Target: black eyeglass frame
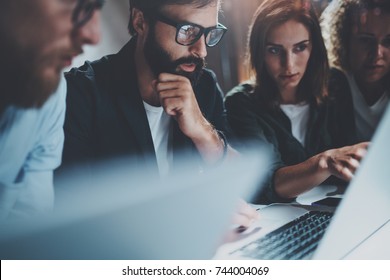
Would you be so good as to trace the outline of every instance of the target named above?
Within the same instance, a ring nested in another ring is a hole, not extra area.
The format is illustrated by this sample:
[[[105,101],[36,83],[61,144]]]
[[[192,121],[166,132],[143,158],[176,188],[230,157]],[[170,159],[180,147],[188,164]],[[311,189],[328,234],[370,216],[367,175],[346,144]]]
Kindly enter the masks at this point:
[[[79,28],[86,24],[92,17],[95,11],[102,8],[105,2],[105,0],[97,0],[93,1],[85,0],[79,0],[73,12],[72,17],[72,21],[75,28]],[[83,18],[79,19],[81,11],[82,13],[84,10],[85,14]]]
[[[208,34],[215,29],[222,30],[223,32],[220,38],[215,44],[211,45],[208,44],[206,39],[205,41],[207,47],[213,47],[217,45],[222,39],[228,29],[223,25],[219,23],[215,26],[206,28],[200,25],[194,23],[188,22],[180,22],[180,23],[161,14],[157,14],[153,16],[155,20],[162,22],[176,28],[176,35],[175,39],[178,44],[185,46],[189,46],[195,44],[204,34],[205,38],[207,38]],[[188,25],[193,26],[199,28],[200,31],[192,42],[188,44],[184,44],[178,41],[179,32],[181,28],[186,25]]]

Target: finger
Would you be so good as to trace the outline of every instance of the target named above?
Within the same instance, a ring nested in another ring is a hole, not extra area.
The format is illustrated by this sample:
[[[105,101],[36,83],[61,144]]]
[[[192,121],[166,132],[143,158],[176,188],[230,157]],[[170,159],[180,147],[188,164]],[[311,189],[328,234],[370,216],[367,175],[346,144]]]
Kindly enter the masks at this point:
[[[253,207],[247,203],[242,199],[239,199],[237,203],[236,211],[233,216],[233,223],[239,225],[240,225],[241,229],[249,227],[255,220],[259,219],[259,214],[254,207]]]
[[[245,216],[249,218],[249,219],[256,220],[259,218],[259,212],[253,207],[242,199],[239,199],[238,202],[237,209],[237,213]]]
[[[349,152],[347,153],[351,156],[352,156],[360,161],[366,155],[368,147],[369,147],[370,143],[371,142],[363,142],[352,146],[351,145],[352,150],[351,148]]]
[[[330,158],[328,162],[328,166],[330,171],[332,175],[334,175],[338,177],[341,177],[343,173],[343,169],[345,166],[342,162],[341,156],[337,158]],[[342,179],[344,179],[343,177]]]
[[[160,82],[178,81],[189,81],[188,78],[185,77],[181,75],[168,73],[161,73],[160,75],[159,73],[158,80]]]
[[[346,181],[350,181],[353,177],[353,173],[344,165],[340,163],[331,162],[333,163],[330,165],[331,173],[337,177]]]
[[[235,213],[233,216],[232,220],[233,224],[239,225],[241,227],[247,228],[252,224],[253,220],[244,215],[238,214],[240,213]]]
[[[181,97],[186,97],[195,99],[195,95],[193,92],[192,88],[184,86],[173,87],[169,87],[157,86],[157,91],[161,99],[162,98]]]
[[[351,181],[352,180],[354,176],[353,173],[348,167],[344,166],[341,170],[340,174],[340,178],[347,181]]]
[[[362,148],[366,150],[369,148],[371,142],[362,142],[356,145],[360,147],[358,148]]]
[[[342,162],[345,167],[346,167],[354,174],[359,167],[360,165],[360,161],[353,157],[349,157]]]
[[[183,88],[187,88],[187,86],[185,82],[181,81],[171,81],[165,82],[157,81],[156,88],[157,91],[164,91],[174,89]]]
[[[172,97],[168,98],[161,98],[160,101],[166,113],[171,116],[175,116],[180,112],[181,112],[184,106],[184,105],[183,101],[181,97]]]
[[[358,148],[352,153],[349,155],[351,156],[358,160],[359,161],[360,161],[364,158],[367,153],[367,149],[359,147],[360,148]]]

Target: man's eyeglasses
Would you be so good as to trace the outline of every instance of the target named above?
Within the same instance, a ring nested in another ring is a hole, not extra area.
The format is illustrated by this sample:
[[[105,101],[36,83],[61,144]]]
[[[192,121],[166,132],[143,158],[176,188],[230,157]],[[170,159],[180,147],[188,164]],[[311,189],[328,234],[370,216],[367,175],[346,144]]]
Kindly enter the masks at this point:
[[[220,23],[214,27],[205,28],[197,24],[184,22],[185,23],[179,23],[160,14],[155,16],[155,19],[159,21],[172,26],[176,28],[176,42],[181,45],[188,46],[193,44],[197,42],[204,33],[205,37],[205,42],[208,47],[212,47],[218,44],[228,29]]]
[[[72,16],[72,21],[74,25],[75,28],[79,28],[87,23],[92,17],[95,10],[100,9],[103,7],[105,1],[103,0],[79,0],[75,9]]]

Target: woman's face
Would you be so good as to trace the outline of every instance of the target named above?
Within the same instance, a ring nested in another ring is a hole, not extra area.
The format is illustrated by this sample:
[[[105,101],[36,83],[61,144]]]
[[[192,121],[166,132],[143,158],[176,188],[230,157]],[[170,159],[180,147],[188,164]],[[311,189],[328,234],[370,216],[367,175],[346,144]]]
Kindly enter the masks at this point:
[[[380,80],[389,73],[390,69],[390,14],[386,13],[378,14],[373,10],[369,10],[365,15],[361,17],[361,21],[359,25],[355,25],[352,31],[352,35],[350,40],[349,59],[350,70],[357,80],[367,83],[374,83]]]
[[[282,99],[282,103],[295,98],[295,96],[283,96],[287,94],[295,95],[298,85],[305,73],[310,56],[312,48],[309,31],[305,25],[295,20],[289,20],[270,29],[266,42],[265,53],[265,63],[266,69],[278,87]]]

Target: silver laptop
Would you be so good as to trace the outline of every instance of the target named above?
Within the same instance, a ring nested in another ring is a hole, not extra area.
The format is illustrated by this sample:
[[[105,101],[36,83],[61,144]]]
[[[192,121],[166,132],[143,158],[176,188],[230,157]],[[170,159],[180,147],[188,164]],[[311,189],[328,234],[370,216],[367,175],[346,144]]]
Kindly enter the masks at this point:
[[[211,259],[220,244],[230,224],[232,215],[235,209],[238,197],[247,198],[254,192],[266,170],[268,155],[245,157],[239,158],[215,168],[199,173],[192,163],[183,162],[182,169],[173,176],[161,180],[151,177],[147,167],[140,170],[139,166],[132,169],[122,161],[102,164],[92,177],[85,176],[82,166],[59,182],[56,213],[48,217],[40,217],[21,222],[12,221],[0,225],[0,259],[7,259]]]
[[[348,188],[344,197],[314,255],[314,259],[390,259],[390,171],[389,167],[390,151],[389,143],[390,135],[390,106],[387,110],[373,139],[369,151],[355,177]]]
[[[390,108],[388,108],[374,137],[368,153],[364,159],[355,177],[348,187],[340,204],[334,213],[335,208],[304,205],[278,204],[271,205],[260,210],[261,220],[246,232],[236,236],[236,241],[222,246],[218,251],[217,258],[300,259],[390,259],[390,172],[389,168],[390,150],[389,144],[390,134]]]

